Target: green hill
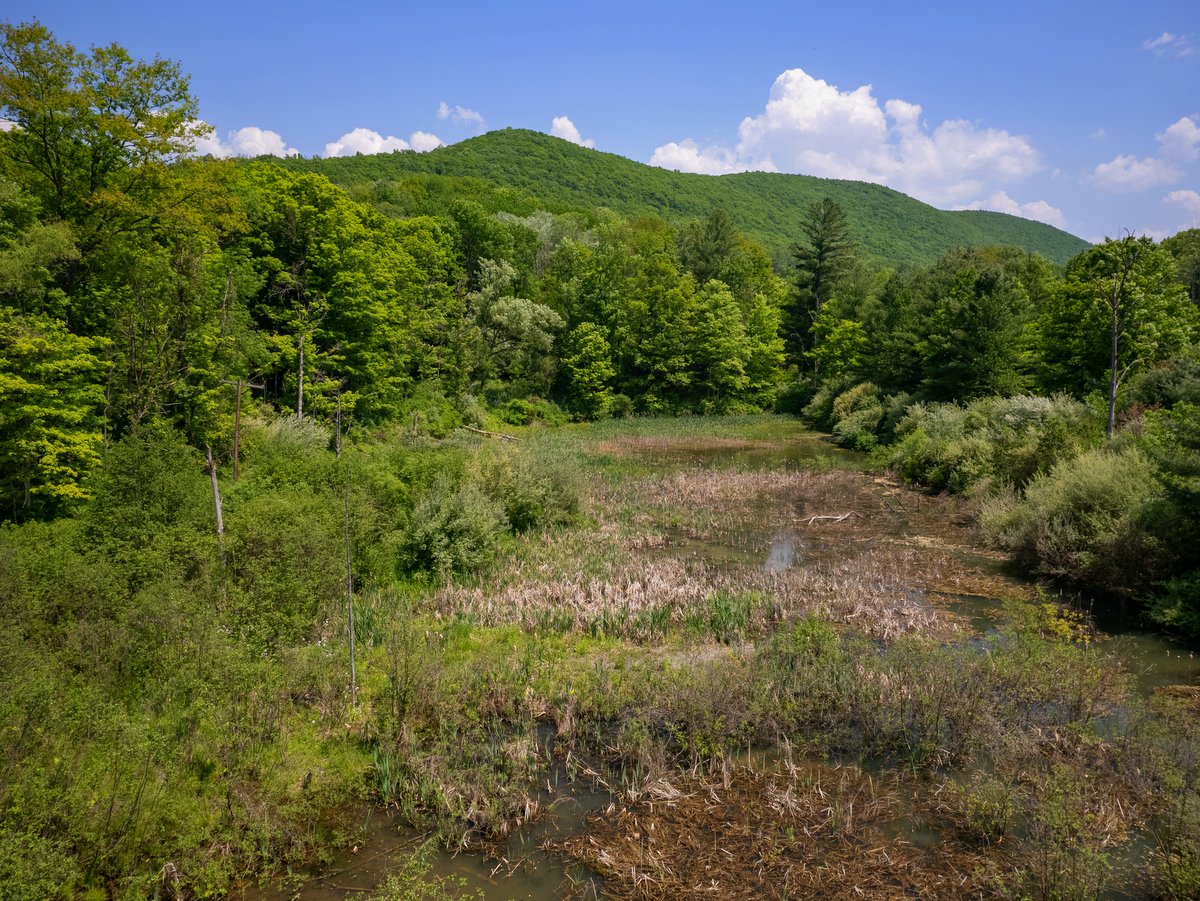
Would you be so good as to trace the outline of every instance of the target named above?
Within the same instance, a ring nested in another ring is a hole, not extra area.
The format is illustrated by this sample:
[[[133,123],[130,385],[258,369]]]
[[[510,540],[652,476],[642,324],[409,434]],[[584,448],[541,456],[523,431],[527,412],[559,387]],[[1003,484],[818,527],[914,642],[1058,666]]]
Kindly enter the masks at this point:
[[[538,132],[505,128],[426,153],[405,152],[327,159],[288,159],[281,163],[290,168],[321,173],[348,189],[362,189],[425,175],[426,186],[445,177],[479,179],[489,184],[534,197],[555,211],[606,207],[626,216],[656,214],[674,222],[705,217],[715,208],[723,207],[744,231],[762,241],[774,254],[784,253],[796,236],[808,205],[827,195],[845,207],[855,238],[874,261],[891,265],[928,262],[952,247],[998,244],[1017,245],[1062,264],[1087,246],[1085,241],[1051,226],[1005,214],[980,211],[941,211],[889,188],[873,184],[776,173],[752,172],[719,176],[678,173],[579,146]]]

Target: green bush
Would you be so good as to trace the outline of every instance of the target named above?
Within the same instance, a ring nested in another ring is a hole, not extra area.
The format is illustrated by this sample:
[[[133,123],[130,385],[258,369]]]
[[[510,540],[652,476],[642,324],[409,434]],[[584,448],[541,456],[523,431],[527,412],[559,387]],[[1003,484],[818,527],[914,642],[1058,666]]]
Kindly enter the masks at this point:
[[[1151,620],[1171,630],[1195,636],[1200,636],[1200,569],[1162,583],[1158,593],[1152,596],[1146,613]]]
[[[287,488],[256,495],[229,508],[226,542],[230,578],[228,616],[236,631],[257,647],[264,648],[295,643],[309,636],[322,607],[337,603],[345,591],[345,565],[342,511],[336,495],[318,494],[302,488]]]
[[[502,506],[471,483],[456,484],[442,476],[421,490],[409,515],[401,541],[399,567],[410,573],[432,573],[443,579],[455,572],[466,572],[483,566],[492,560],[501,537],[508,527]]]
[[[542,423],[555,426],[565,424],[568,420],[567,416],[554,402],[541,398],[532,397],[512,400],[498,410],[499,417],[504,422],[513,425],[530,425],[534,423]]]
[[[1147,572],[1152,572],[1159,549],[1144,520],[1157,501],[1160,491],[1151,462],[1136,449],[1096,449],[1057,464],[1051,471],[1034,477],[1022,496],[1009,493],[986,502],[981,512],[981,522],[986,538],[995,545],[1013,553],[1040,574],[1066,578],[1074,582],[1111,591],[1129,592],[1140,586]]]
[[[1200,355],[1194,352],[1179,355],[1142,371],[1130,381],[1123,398],[1124,403],[1144,407],[1160,407],[1171,408],[1180,403],[1200,404]]]
[[[775,413],[797,416],[802,415],[807,405],[813,400],[817,386],[815,380],[802,376],[782,386],[776,393],[774,408]]]
[[[823,383],[802,411],[803,418],[819,428],[830,429],[836,421],[834,404],[838,397],[851,388],[855,383],[852,377],[845,376],[837,379],[831,379]]]
[[[501,506],[512,530],[521,533],[536,527],[568,523],[576,518],[581,508],[583,493],[583,483],[578,459],[555,442],[534,440],[518,446],[493,444],[483,447],[471,464],[468,477],[479,490]]]
[[[415,423],[418,434],[441,438],[448,435],[464,423],[464,419],[475,420],[479,413],[473,404],[466,402],[458,404],[448,397],[437,383],[423,382],[417,386],[402,408],[398,421],[411,429]]]
[[[897,441],[888,451],[885,460],[907,480],[938,490],[959,492],[1002,485],[1019,487],[1060,460],[1073,457],[1100,439],[1100,423],[1086,405],[1066,397],[1013,396],[981,398],[964,407],[952,404],[912,404],[894,429]]]

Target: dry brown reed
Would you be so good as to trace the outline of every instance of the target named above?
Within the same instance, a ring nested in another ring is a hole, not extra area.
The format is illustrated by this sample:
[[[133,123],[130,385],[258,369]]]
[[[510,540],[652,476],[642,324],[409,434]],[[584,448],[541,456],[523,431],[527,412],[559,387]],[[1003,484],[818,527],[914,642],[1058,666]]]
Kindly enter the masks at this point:
[[[586,833],[554,843],[553,849],[602,873],[608,897],[627,899],[890,898],[954,898],[987,896],[990,865],[977,849],[947,836],[928,852],[888,834],[887,824],[906,813],[898,796],[882,783],[855,768],[812,765],[765,774],[739,767],[717,777],[683,776],[671,783],[659,780],[655,794],[643,791],[639,797],[590,816]]]
[[[431,603],[439,616],[460,616],[485,625],[516,624],[532,629],[550,627],[565,631],[598,632],[635,640],[661,639],[668,628],[685,626],[694,615],[704,612],[717,592],[751,597],[745,631],[757,631],[799,615],[815,615],[837,623],[854,625],[872,637],[886,640],[915,631],[952,632],[954,623],[910,586],[920,583],[919,573],[927,569],[924,561],[907,549],[858,546],[850,559],[799,566],[776,574],[752,567],[715,567],[700,559],[668,557],[626,559],[601,578],[577,572],[510,582],[511,574],[480,586],[449,586],[434,594]]]
[[[596,487],[591,506],[599,525],[541,536],[482,584],[446,586],[431,598],[432,610],[443,616],[463,616],[486,625],[515,624],[530,628],[600,632],[641,641],[656,640],[703,612],[716,592],[756,596],[745,631],[759,630],[796,615],[815,615],[859,627],[870,636],[887,640],[913,631],[954,632],[954,619],[928,602],[942,594],[977,594],[994,597],[1020,592],[1015,583],[963,558],[971,540],[965,516],[953,500],[921,496],[882,479],[846,471],[741,471],[729,469],[692,469]],[[762,565],[774,537],[792,541],[798,558],[782,572],[767,572]],[[731,549],[742,563],[714,563],[724,549]],[[836,520],[813,518],[851,513],[857,514]],[[686,545],[688,541],[706,542],[699,548]]]
[[[626,436],[594,442],[589,447],[590,452],[620,458],[636,457],[658,459],[668,455],[677,455],[692,452],[701,453],[716,450],[732,451],[769,450],[778,447],[778,442],[715,436],[699,436],[688,438],[654,435]]]

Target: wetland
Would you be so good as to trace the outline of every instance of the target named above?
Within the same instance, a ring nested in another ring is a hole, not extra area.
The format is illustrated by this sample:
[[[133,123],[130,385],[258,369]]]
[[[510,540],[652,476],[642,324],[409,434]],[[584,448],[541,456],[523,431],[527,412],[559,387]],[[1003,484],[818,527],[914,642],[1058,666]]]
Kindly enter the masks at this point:
[[[914,491],[789,419],[744,417],[616,422],[526,435],[520,445],[476,452],[534,459],[543,479],[557,473],[580,490],[579,517],[556,528],[525,533],[476,574],[376,591],[360,600],[361,711],[352,731],[371,755],[360,825],[346,850],[276,889],[239,889],[241,898],[457,897],[520,898],[1187,897],[1197,782],[1196,688],[1200,671],[1188,648],[1148,632],[1103,633],[1080,602],[1047,592],[981,545],[970,500]]]

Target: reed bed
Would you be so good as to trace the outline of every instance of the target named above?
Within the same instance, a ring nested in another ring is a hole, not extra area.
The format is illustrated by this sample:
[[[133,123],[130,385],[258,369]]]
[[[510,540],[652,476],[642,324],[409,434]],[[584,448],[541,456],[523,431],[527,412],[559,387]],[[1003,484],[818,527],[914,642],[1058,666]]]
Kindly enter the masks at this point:
[[[772,572],[753,567],[716,567],[699,558],[666,556],[625,559],[601,578],[578,571],[562,573],[550,578],[535,570],[530,578],[513,580],[511,572],[480,586],[447,586],[434,594],[429,602],[438,617],[464,618],[482,625],[516,624],[528,629],[601,634],[642,642],[660,642],[672,630],[720,617],[720,607],[731,607],[739,637],[760,633],[780,622],[807,615],[856,626],[871,637],[887,640],[912,632],[954,632],[954,622],[911,587],[929,567],[916,553],[856,545],[851,558]]]
[[[933,854],[890,835],[887,825],[906,812],[900,796],[887,785],[856,768],[813,765],[765,774],[746,768],[727,770],[718,777],[687,775],[657,783],[657,790],[590,816],[586,833],[553,843],[553,849],[603,874],[608,897],[652,901],[669,899],[852,898],[953,898],[994,896],[988,881],[995,865],[975,847],[947,838]]]

